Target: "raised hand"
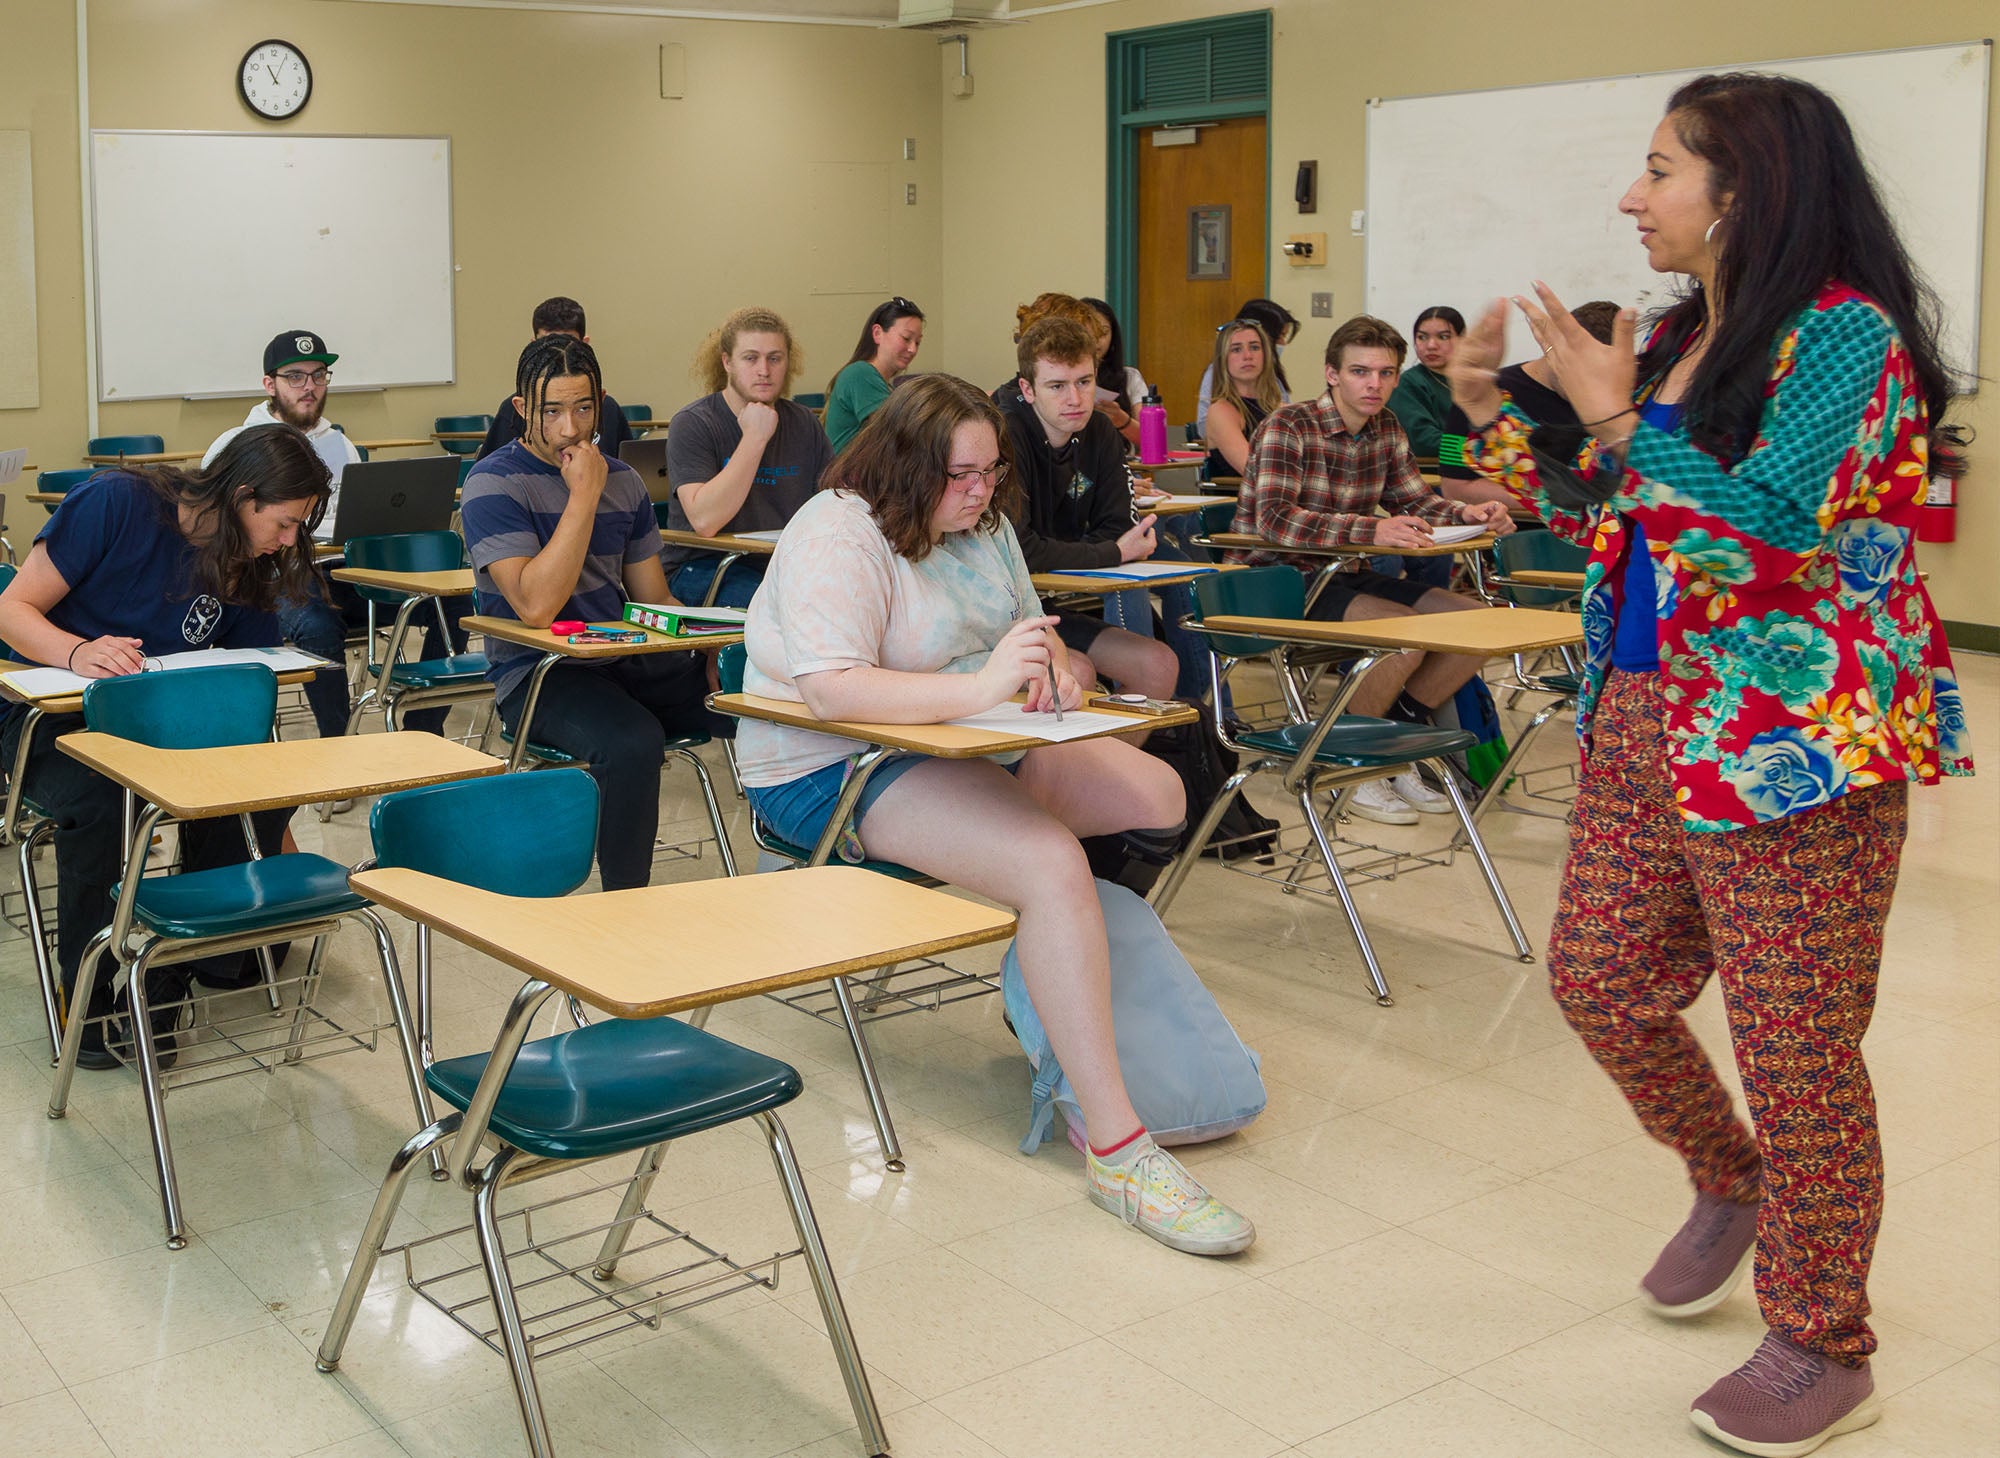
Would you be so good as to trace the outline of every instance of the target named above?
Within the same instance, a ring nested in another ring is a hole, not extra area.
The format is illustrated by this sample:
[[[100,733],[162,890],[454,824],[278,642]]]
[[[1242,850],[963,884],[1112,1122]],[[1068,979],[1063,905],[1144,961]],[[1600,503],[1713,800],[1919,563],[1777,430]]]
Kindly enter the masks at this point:
[[[1545,282],[1535,282],[1536,302],[1519,295],[1513,300],[1527,320],[1560,389],[1585,427],[1595,431],[1631,411],[1637,371],[1635,310],[1622,308],[1614,321],[1612,342],[1601,343],[1579,324]],[[1621,435],[1630,433],[1620,427],[1612,432]]]

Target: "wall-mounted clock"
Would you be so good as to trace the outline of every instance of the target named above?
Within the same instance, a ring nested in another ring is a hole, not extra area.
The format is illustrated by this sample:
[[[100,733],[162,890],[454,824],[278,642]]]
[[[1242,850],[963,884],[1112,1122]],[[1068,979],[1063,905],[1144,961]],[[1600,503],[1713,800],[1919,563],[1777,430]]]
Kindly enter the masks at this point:
[[[283,40],[272,39],[258,42],[246,52],[239,66],[238,89],[243,101],[260,116],[274,120],[290,118],[303,109],[311,95],[312,76],[309,64],[299,48]]]

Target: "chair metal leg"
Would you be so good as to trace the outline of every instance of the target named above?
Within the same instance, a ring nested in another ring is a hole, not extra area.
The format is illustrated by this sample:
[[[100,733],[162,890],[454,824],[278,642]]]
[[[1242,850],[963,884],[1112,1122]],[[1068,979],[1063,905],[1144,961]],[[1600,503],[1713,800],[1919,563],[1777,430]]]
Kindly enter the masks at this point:
[[[420,1038],[407,996],[391,934],[378,913],[369,907],[354,914],[368,926],[374,937],[384,985],[401,1051],[403,1065],[419,1127],[429,1125],[434,1119],[423,1074],[429,1062],[428,1028]],[[449,1177],[441,1151],[435,1151],[431,1159],[432,1179],[441,1180]],[[427,944],[419,954],[424,970],[428,971]],[[428,1003],[426,999],[424,1016],[428,1018]],[[420,926],[420,935],[429,929]]]
[[[734,738],[723,739],[726,762],[733,791],[736,799],[741,800],[746,798],[739,771]]]
[[[846,1030],[854,1051],[887,1169],[894,1172],[901,1172],[905,1167],[896,1133],[863,1026],[857,1014],[847,977],[833,977],[831,982]]]
[[[1505,923],[1518,959],[1523,962],[1533,962],[1535,957],[1512,907],[1511,902],[1485,847],[1462,794],[1446,766],[1433,761],[1432,769],[1443,782],[1461,826],[1461,834],[1475,857],[1490,893]]]
[[[525,1434],[532,1458],[553,1458],[553,1450],[533,1370],[531,1346],[526,1335],[511,1282],[497,1214],[497,1196],[516,1151],[504,1149],[477,1173],[474,1196],[474,1225]]]
[[[1328,869],[1330,882],[1341,904],[1357,943],[1378,1005],[1391,1007],[1394,1001],[1353,896],[1312,802],[1313,790],[1309,783],[1299,788],[1298,795],[1309,831]]]
[[[330,1373],[337,1369],[347,1337],[367,1289],[412,1172],[425,1155],[457,1132],[463,1117],[455,1111],[416,1134],[394,1156],[360,1238],[354,1258],[330,1316],[316,1358],[317,1370]]]
[[[871,1455],[888,1455],[889,1443],[814,1215],[809,1196],[786,1130],[776,1115],[767,1111],[756,1116],[764,1128],[802,1250],[866,1452]]]
[[[1559,714],[1574,706],[1575,700],[1569,696],[1551,700],[1535,713],[1516,740],[1505,759],[1491,779],[1483,788],[1471,811],[1471,821],[1476,825],[1482,822],[1493,803],[1500,799],[1518,764],[1549,722]],[[1451,842],[1455,850],[1465,844],[1465,837],[1462,831]]]
[[[295,1001],[283,1059],[288,1065],[300,1062],[312,997],[316,994],[327,938],[323,935],[314,938],[305,973],[300,983]]]
[[[44,821],[37,825],[17,845],[17,861],[31,948],[38,974],[53,1062],[59,1061],[62,1038],[60,993],[55,966],[50,956],[40,901],[38,883],[33,870],[33,857],[38,846],[53,836],[54,822]]]
[[[696,776],[717,845],[725,876],[734,877],[738,872],[726,827],[707,767],[693,750],[677,748],[669,752],[690,763]]]
[[[168,1249],[179,1250],[187,1244],[164,1107],[164,1094],[157,1054],[151,1032],[150,1005],[145,984],[153,955],[163,944],[156,939],[147,943],[132,963],[128,984],[131,1034],[139,1065],[141,1088],[151,1133],[156,1172],[158,1176]]]
[[[1235,795],[1254,772],[1254,767],[1240,768],[1226,780],[1221,790],[1214,798],[1156,889],[1151,900],[1153,911],[1163,920],[1184,881]]]
[[[67,1098],[77,1065],[82,1033],[87,1020],[85,1016],[97,981],[104,952],[110,942],[110,927],[96,933],[81,955],[77,979],[71,991],[69,1016],[64,1027],[47,1116],[57,1120],[65,1117]]]
[[[663,1163],[668,1143],[662,1142],[643,1150],[639,1164],[627,1185],[619,1210],[610,1229],[606,1231],[593,1270],[597,1280],[608,1281],[615,1277],[616,1266]]]

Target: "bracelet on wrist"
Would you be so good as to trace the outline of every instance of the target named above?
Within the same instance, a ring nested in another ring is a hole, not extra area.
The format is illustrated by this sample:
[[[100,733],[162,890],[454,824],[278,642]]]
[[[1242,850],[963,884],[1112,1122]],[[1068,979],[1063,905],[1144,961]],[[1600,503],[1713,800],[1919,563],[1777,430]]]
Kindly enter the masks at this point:
[[[74,672],[74,658],[77,651],[87,644],[88,640],[80,639],[78,643],[72,646],[65,664],[70,671]]]
[[[1634,407],[1628,406],[1620,410],[1597,420],[1578,422],[1581,428],[1588,429],[1608,423],[1623,416],[1636,413]]]

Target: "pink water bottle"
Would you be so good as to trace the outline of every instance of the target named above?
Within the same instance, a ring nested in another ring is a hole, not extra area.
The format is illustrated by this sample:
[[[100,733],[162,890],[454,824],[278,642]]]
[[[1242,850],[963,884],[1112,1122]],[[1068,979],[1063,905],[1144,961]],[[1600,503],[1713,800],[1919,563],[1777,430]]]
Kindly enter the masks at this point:
[[[1142,464],[1158,465],[1167,463],[1167,413],[1156,390],[1145,395],[1138,413],[1140,428],[1140,459]]]

